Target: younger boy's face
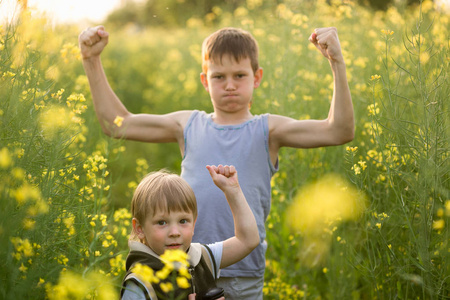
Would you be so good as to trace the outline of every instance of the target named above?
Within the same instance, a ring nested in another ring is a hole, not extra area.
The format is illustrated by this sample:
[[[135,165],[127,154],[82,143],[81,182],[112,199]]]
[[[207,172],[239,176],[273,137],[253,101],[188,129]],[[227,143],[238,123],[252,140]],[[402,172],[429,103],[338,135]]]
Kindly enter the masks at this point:
[[[202,83],[211,96],[215,112],[222,111],[228,113],[232,113],[242,111],[248,111],[249,104],[252,99],[253,90],[259,86],[262,78],[262,69],[260,68],[254,73],[249,58],[241,59],[238,63],[231,55],[224,55],[221,61],[207,61],[207,74],[201,73],[201,79]]]
[[[143,226],[137,225],[136,231],[141,240],[145,239],[146,244],[157,254],[160,255],[170,248],[171,250],[178,249],[187,251],[190,246],[194,232],[195,224],[193,213],[179,211],[174,213],[173,211],[169,213],[165,212],[158,212],[153,216],[148,216]]]

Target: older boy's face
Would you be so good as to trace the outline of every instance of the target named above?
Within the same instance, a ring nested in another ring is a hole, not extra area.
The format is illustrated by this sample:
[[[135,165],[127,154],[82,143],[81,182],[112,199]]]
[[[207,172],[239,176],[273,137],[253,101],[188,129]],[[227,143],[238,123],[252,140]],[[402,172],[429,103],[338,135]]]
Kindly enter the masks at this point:
[[[253,90],[259,86],[262,78],[262,69],[257,70],[254,74],[249,58],[242,59],[238,62],[232,57],[228,55],[224,55],[221,61],[207,61],[207,74],[201,74],[202,83],[211,96],[215,112],[222,111],[229,113],[233,113],[243,111],[248,111],[249,104],[252,99]]]
[[[169,249],[179,249],[185,251],[187,251],[191,243],[194,232],[195,220],[192,213],[179,211],[180,212],[172,212],[171,213],[163,212],[159,212],[154,215],[146,219],[144,226],[141,226],[142,232],[139,236],[141,240],[145,237],[146,244],[157,254],[160,255]]]

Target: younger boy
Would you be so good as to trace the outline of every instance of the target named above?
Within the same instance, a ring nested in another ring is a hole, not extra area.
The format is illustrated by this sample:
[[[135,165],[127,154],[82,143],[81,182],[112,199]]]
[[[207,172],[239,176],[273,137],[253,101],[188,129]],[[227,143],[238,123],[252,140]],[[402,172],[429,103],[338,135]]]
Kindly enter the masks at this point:
[[[183,159],[181,175],[193,189],[198,203],[199,213],[194,240],[203,243],[211,243],[218,240],[224,240],[234,234],[232,213],[224,202],[222,194],[211,184],[207,183],[207,177],[199,171],[199,166],[223,164],[234,165],[240,172],[242,190],[256,218],[260,236],[260,245],[246,258],[226,269],[222,270],[218,285],[225,289],[225,296],[230,299],[262,299],[266,246],[265,237],[265,222],[270,210],[271,200],[271,177],[278,169],[278,153],[281,147],[307,148],[338,145],[351,141],[354,135],[354,121],[352,101],[346,75],[346,68],[339,41],[336,28],[319,28],[314,30],[309,39],[330,63],[334,81],[334,90],[328,116],[325,120],[299,120],[274,114],[253,115],[250,110],[254,89],[260,86],[263,72],[258,63],[258,44],[249,33],[237,28],[224,28],[207,37],[203,44],[201,82],[211,98],[214,112],[208,114],[200,111],[178,111],[163,115],[130,113],[111,89],[101,64],[100,55],[107,43],[109,35],[102,26],[86,29],[80,34],[79,41],[84,67],[89,81],[96,114],[105,133],[113,137],[156,143],[177,142]],[[117,128],[113,123],[117,116],[123,117],[123,127]]]
[[[197,216],[197,205],[194,193],[186,181],[177,175],[164,172],[158,172],[152,173],[145,177],[138,186],[134,194],[131,205],[133,231],[130,240],[130,252],[127,258],[126,267],[128,272],[124,280],[122,294],[122,299],[157,299],[157,294],[164,295],[158,284],[152,285],[137,274],[132,273],[132,269],[137,263],[146,264],[156,271],[162,268],[162,263],[160,257],[166,250],[178,249],[188,253],[191,267],[190,272],[191,278],[190,289],[176,289],[176,296],[198,293],[200,296],[215,286],[215,280],[220,269],[235,263],[249,254],[259,243],[259,236],[255,219],[239,185],[237,172],[233,166],[220,166],[206,166],[215,185],[221,189],[233,214],[235,226],[235,236],[223,241],[208,245],[209,246],[191,243]]]

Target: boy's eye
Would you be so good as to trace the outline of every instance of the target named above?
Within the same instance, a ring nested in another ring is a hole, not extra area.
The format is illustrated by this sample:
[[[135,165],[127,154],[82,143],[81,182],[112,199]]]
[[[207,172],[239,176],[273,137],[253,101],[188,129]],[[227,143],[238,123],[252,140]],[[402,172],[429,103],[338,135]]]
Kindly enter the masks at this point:
[[[224,77],[221,75],[216,75],[214,76],[213,77],[213,78],[217,79],[221,79]]]
[[[245,77],[245,74],[238,74],[237,76],[238,78],[242,78]]]
[[[188,220],[187,219],[184,219],[180,220],[180,223],[183,224],[187,224],[188,222]]]
[[[161,220],[157,222],[158,225],[162,225],[161,226],[166,224],[167,222],[163,220]]]

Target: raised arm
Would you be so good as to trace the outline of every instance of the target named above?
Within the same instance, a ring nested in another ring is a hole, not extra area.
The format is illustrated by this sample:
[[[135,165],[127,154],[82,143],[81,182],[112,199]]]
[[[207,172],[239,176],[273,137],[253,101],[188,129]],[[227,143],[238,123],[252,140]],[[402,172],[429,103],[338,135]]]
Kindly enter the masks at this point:
[[[207,167],[214,182],[224,193],[231,209],[234,218],[235,236],[225,240],[220,268],[224,268],[239,261],[248,255],[252,250],[256,248],[260,241],[257,225],[253,214],[239,185],[237,173],[234,166],[208,166]]]
[[[280,147],[308,148],[343,144],[352,140],[354,136],[354,117],[352,101],[346,74],[346,68],[336,28],[331,27],[329,28],[319,28],[314,30],[309,39],[329,62],[331,67],[334,81],[334,89],[330,109],[327,119],[321,120],[297,120],[283,116],[271,115],[269,119],[271,152],[277,152]]]
[[[95,110],[96,114],[104,133],[115,138],[123,138],[147,142],[179,142],[180,146],[182,145],[183,135],[183,128],[191,112],[189,111],[181,111],[163,115],[141,114],[133,114],[128,111],[114,92],[110,86],[102,65],[100,55],[108,43],[109,35],[105,30],[103,26],[97,26],[83,31],[79,36],[79,45],[83,61],[83,65],[89,82]],[[114,122],[118,116],[121,122]]]

